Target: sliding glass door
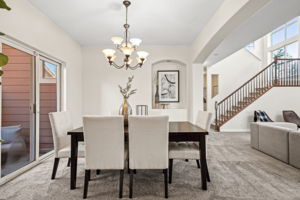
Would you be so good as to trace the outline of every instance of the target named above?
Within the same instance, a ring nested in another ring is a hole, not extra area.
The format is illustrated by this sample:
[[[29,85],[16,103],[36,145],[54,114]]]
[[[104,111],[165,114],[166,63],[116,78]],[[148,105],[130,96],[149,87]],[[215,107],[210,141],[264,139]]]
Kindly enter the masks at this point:
[[[2,52],[9,57],[9,63],[1,69],[5,72],[2,77],[1,100],[1,138],[3,142],[1,145],[1,177],[5,176],[27,165],[35,160],[35,133],[34,128],[35,118],[32,105],[34,104],[34,92],[33,88],[34,78],[34,56],[29,53],[20,50],[11,46],[2,43]]]
[[[59,81],[60,79],[60,64],[52,61],[41,56],[38,73],[39,79],[39,103],[38,107],[39,127],[39,155],[41,156],[53,150],[54,149],[52,135],[51,127],[49,119],[48,113],[58,111],[60,106],[58,101],[60,93]]]
[[[53,144],[52,133],[48,113],[60,110],[60,95],[61,91],[60,87],[61,77],[61,64],[33,51],[13,43],[0,41],[0,51],[9,57],[9,63],[1,69],[5,72],[1,78],[0,94],[1,100],[0,120],[1,130],[0,138],[2,142],[0,146],[1,157],[0,155],[1,165],[0,169],[1,178],[11,176],[35,164],[39,160],[49,155],[53,149]]]

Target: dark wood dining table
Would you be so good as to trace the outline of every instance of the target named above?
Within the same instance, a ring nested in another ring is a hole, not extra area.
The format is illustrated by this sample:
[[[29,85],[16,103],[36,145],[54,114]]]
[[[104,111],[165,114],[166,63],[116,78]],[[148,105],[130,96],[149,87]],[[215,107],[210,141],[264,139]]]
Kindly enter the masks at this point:
[[[206,151],[206,135],[208,135],[207,131],[189,122],[169,122],[169,142],[199,142],[200,157],[201,169],[201,173],[202,189],[207,190],[207,174]],[[70,186],[71,190],[76,188],[77,168],[78,142],[84,141],[83,127],[72,130],[68,131],[68,133],[71,137],[71,171]],[[124,133],[126,139],[128,134],[128,129],[129,128],[125,127]]]

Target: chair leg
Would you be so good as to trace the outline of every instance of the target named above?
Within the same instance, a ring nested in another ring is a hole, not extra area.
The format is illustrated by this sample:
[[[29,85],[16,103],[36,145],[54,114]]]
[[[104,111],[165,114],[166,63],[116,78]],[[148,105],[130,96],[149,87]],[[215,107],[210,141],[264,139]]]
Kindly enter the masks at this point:
[[[119,198],[122,198],[123,196],[123,184],[124,174],[124,170],[120,170],[120,174],[119,189]]]
[[[164,169],[164,177],[165,191],[165,198],[168,198],[168,169]]]
[[[207,181],[210,182],[211,182],[209,173],[207,165],[207,164],[206,162],[207,175]]]
[[[129,169],[130,175],[129,191],[129,198],[132,198],[133,194],[133,170]]]
[[[85,170],[85,174],[84,187],[83,199],[86,199],[87,197],[88,190],[88,186],[90,178],[91,170]]]
[[[197,166],[200,170],[200,161],[198,160],[196,160],[197,164]]]
[[[169,159],[169,184],[173,183],[172,182],[172,178],[173,164],[173,159]]]
[[[102,170],[96,170],[96,174],[99,175],[101,171]]]
[[[71,162],[71,158],[68,158],[67,168],[68,167],[70,167]]]
[[[52,175],[51,179],[55,179],[56,174],[59,162],[60,159],[59,158],[55,158],[53,168]]]

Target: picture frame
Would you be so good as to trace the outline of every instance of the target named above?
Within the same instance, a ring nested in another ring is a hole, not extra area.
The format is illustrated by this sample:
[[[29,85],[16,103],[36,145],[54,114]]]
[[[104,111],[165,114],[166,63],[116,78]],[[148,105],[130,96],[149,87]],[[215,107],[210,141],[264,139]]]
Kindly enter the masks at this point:
[[[158,96],[158,103],[178,103],[180,100],[180,88],[179,90],[180,84],[179,85],[180,78],[180,74],[179,70],[158,70],[157,72]]]

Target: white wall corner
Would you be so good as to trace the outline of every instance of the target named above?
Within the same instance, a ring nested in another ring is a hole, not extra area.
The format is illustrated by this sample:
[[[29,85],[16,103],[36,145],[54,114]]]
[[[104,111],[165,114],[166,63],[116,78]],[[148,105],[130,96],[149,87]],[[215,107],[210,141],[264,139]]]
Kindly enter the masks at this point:
[[[197,112],[199,110],[203,110],[203,76],[204,68],[202,64],[192,64],[191,67],[191,75],[192,81],[191,79],[192,87],[188,89],[191,91],[192,91],[191,99],[190,103],[191,102],[189,109],[190,109],[190,117],[189,121],[193,123],[195,123]]]

